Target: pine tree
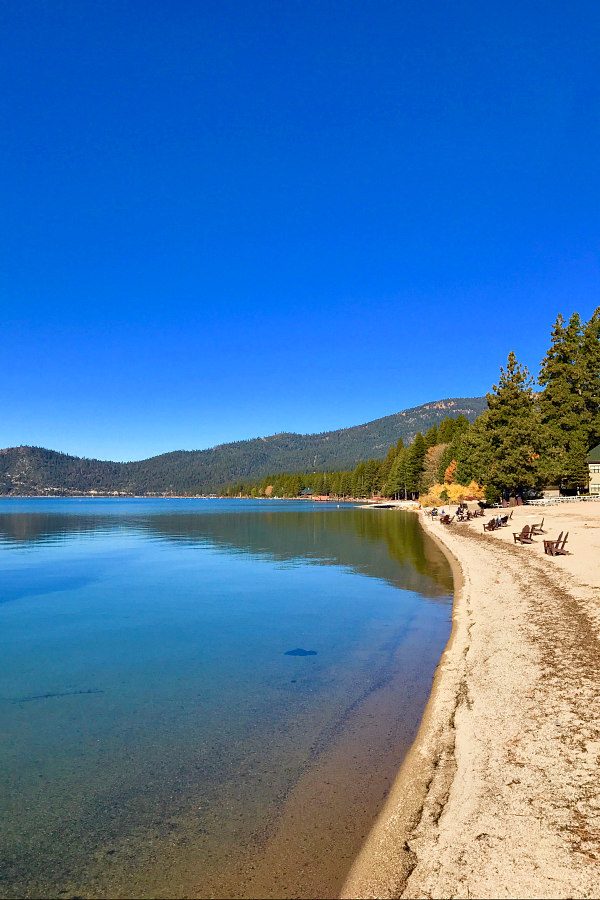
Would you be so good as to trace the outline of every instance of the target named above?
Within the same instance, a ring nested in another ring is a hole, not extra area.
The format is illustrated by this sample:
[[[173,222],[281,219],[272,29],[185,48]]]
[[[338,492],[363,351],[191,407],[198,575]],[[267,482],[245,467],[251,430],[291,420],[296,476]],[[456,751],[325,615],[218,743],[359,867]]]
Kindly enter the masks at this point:
[[[452,439],[457,440],[461,436],[468,431],[471,425],[468,419],[464,414],[460,414],[454,421],[454,427]]]
[[[397,454],[397,449],[395,445],[391,445],[385,458],[381,463],[380,470],[381,482],[383,486],[387,481],[395,459]]]
[[[401,448],[397,453],[386,483],[384,487],[386,495],[390,496],[396,499],[400,497],[405,497],[407,488],[406,486],[407,474],[406,475],[408,450]]]
[[[591,428],[591,417],[583,395],[584,372],[582,363],[583,353],[583,330],[579,315],[574,312],[567,324],[560,314],[551,332],[551,344],[542,363],[539,382],[545,388],[540,396],[541,419],[547,442],[547,450],[543,457],[542,470],[549,481],[559,484],[563,489],[582,487],[587,484],[587,467],[586,460]]]
[[[440,442],[438,436],[438,430],[437,425],[433,424],[424,434],[426,445],[428,448],[436,445]]]
[[[539,466],[540,452],[543,446],[541,423],[533,390],[533,382],[527,369],[518,363],[515,354],[510,352],[506,369],[502,368],[498,385],[493,385],[493,392],[487,395],[488,409],[485,421],[486,435],[491,455],[490,466],[485,478],[486,496],[498,496],[504,493],[521,493],[526,489],[539,487],[543,479]]]
[[[456,443],[451,444],[449,448],[457,462],[456,477],[459,484],[468,484],[473,480],[480,484],[485,484],[492,456],[489,437],[487,429],[488,411],[484,411],[476,420],[466,432],[462,434]]]
[[[366,464],[362,462],[358,464],[353,473],[353,477],[352,481],[353,487],[353,495],[357,497],[365,497],[367,492],[366,477]]]
[[[406,478],[405,487],[405,492],[412,494],[418,492],[421,480],[424,470],[425,459],[427,448],[423,435],[419,432],[408,449],[406,455],[406,469],[405,474]]]
[[[582,388],[582,395],[589,418],[590,429],[588,441],[588,449],[600,443],[600,307],[598,307],[584,328],[583,332],[581,354]]]
[[[438,427],[438,439],[439,443],[449,443],[452,441],[454,434],[455,420],[450,417],[445,417],[440,423]]]

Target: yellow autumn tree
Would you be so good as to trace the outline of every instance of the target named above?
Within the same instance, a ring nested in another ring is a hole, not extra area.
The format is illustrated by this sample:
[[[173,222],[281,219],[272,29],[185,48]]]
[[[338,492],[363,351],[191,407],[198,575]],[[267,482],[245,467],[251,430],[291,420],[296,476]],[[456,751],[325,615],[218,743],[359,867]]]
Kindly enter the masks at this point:
[[[433,485],[426,494],[420,497],[420,502],[422,506],[439,506],[445,504],[451,504],[484,499],[484,490],[476,481],[471,481],[469,485],[463,485],[456,483],[438,483]]]

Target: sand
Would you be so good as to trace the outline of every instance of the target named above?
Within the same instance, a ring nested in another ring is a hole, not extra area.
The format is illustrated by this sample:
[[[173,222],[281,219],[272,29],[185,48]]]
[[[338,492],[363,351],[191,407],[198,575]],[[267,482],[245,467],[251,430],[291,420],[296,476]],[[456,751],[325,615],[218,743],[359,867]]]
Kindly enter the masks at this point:
[[[600,893],[600,705],[599,696],[600,640],[600,502],[587,502],[542,508],[516,507],[510,527],[484,535],[481,520],[445,527],[422,516],[424,526],[443,543],[454,563],[457,582],[452,636],[436,673],[433,691],[416,741],[404,763],[389,798],[344,885],[342,897],[597,897]],[[531,546],[514,545],[512,532],[543,517],[545,533]],[[568,529],[570,557],[544,556],[543,539]]]

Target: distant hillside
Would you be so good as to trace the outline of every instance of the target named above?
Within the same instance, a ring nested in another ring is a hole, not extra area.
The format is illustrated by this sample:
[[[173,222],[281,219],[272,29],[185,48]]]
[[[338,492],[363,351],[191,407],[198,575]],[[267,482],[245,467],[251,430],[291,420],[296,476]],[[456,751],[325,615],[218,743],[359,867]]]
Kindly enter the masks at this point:
[[[409,442],[418,431],[424,431],[447,416],[464,415],[472,421],[486,408],[485,397],[441,400],[416,407],[354,427],[310,435],[287,433],[225,444],[203,451],[175,451],[137,462],[119,463],[74,457],[42,448],[19,447],[0,450],[0,494],[51,494],[119,491],[129,493],[214,493],[232,481],[256,479],[281,472],[322,471],[353,468],[360,460],[383,457],[390,445],[400,439]]]

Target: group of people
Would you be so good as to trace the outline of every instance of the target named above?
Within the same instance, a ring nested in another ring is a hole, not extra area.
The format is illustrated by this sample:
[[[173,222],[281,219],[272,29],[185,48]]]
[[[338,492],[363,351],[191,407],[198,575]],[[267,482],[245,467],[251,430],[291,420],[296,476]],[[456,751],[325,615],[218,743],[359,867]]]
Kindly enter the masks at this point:
[[[455,514],[458,518],[464,515],[468,512],[468,507],[466,503],[460,502],[456,510]],[[433,517],[449,515],[452,513],[446,511],[443,507],[440,512],[436,506],[431,511],[431,516]]]
[[[443,507],[440,511],[436,506],[431,510],[430,515],[437,518],[442,522],[449,525],[455,518],[461,522],[470,520],[473,518],[484,515],[484,503],[478,502],[479,509],[471,511],[466,502],[460,502],[454,514],[447,512]]]

